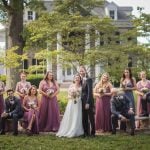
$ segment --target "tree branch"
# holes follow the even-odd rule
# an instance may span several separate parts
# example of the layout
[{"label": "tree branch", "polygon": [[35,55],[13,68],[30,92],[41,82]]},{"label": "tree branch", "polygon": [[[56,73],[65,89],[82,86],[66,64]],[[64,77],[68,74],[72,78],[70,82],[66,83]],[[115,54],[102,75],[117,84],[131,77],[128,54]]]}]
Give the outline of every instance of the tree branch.
[{"label": "tree branch", "polygon": [[12,7],[11,8],[9,4],[8,6],[8,0],[2,0],[2,2],[4,6],[8,11],[12,11],[13,10]]}]

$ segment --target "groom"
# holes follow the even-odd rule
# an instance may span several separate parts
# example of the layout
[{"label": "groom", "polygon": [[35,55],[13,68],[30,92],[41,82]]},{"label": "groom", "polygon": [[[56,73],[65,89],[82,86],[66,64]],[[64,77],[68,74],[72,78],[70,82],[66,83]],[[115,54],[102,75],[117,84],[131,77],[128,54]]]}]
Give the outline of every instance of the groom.
[{"label": "groom", "polygon": [[82,119],[84,132],[84,136],[88,136],[90,135],[94,137],[95,135],[95,128],[94,111],[94,107],[93,90],[92,85],[93,83],[91,78],[89,78],[85,67],[84,66],[80,66],[79,72],[82,80],[81,79],[82,85],[82,93],[81,97],[82,103]]}]

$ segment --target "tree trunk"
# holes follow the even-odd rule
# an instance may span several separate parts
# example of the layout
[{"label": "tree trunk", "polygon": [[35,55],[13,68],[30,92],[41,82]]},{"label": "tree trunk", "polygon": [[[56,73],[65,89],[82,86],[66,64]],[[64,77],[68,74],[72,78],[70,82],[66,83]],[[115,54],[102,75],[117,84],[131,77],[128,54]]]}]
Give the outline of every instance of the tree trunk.
[{"label": "tree trunk", "polygon": [[[18,46],[18,49],[15,51],[16,53],[21,55],[23,52],[23,48],[24,44],[22,35],[23,31],[23,0],[11,0],[9,4],[10,8],[9,6],[10,9],[7,9],[8,15],[8,49],[14,47],[14,46]],[[21,61],[20,63],[20,67],[16,68],[8,68],[7,71],[7,80],[6,84],[7,88],[15,88],[17,82],[19,78],[19,69],[21,66]]]}]

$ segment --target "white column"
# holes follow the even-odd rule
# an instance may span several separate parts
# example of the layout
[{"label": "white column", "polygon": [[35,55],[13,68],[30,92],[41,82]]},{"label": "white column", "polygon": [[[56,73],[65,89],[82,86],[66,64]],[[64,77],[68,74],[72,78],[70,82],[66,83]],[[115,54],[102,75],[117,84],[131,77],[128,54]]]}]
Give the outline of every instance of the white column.
[{"label": "white column", "polygon": [[[58,83],[62,83],[63,81],[63,72],[62,65],[59,60],[59,55],[57,55],[57,79]],[[61,44],[62,40],[61,38],[62,38],[60,33],[57,33],[57,51],[60,51],[62,48],[62,42]]]},{"label": "white column", "polygon": [[[48,54],[48,57],[46,59],[47,64],[45,65],[47,65],[46,68],[47,71],[52,71],[52,59],[50,55]],[[51,53],[50,52],[50,43],[47,43],[47,53]]]},{"label": "white column", "polygon": [[[101,71],[100,65],[101,66],[100,64],[96,64],[95,67],[95,82],[98,82],[99,78],[99,75]],[[96,29],[95,33],[96,35],[95,46],[96,48],[100,46],[100,35],[98,31]]]},{"label": "white column", "polygon": [[89,50],[90,48],[90,34],[88,32],[88,28],[87,31],[85,35],[85,51]]}]

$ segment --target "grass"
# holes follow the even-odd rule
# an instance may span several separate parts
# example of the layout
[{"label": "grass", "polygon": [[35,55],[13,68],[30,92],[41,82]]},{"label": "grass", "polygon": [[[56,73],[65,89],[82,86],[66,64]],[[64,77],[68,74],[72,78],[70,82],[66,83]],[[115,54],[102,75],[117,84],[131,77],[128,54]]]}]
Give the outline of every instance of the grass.
[{"label": "grass", "polygon": [[[19,134],[16,138],[10,134],[4,135],[5,136],[0,135],[0,150],[51,150],[79,150],[77,149],[86,150],[146,150],[150,149],[150,141],[149,134],[143,133],[137,133],[137,135],[133,137],[130,136],[130,135],[120,134],[118,132],[116,136],[109,135],[101,136],[100,135],[95,137],[96,138],[81,138],[83,137],[77,138],[70,138],[72,139],[64,138],[59,138],[52,134],[41,134],[37,136],[31,136],[29,137],[23,134]],[[64,112],[68,99],[67,98],[67,91],[61,91],[58,96],[58,99],[60,107],[61,112]]]},{"label": "grass", "polygon": [[50,150],[48,149],[55,150],[76,150],[80,149],[85,150],[148,150],[150,147],[150,140],[149,135],[143,134],[137,135],[133,137],[132,137],[128,135],[122,135],[118,134],[115,136],[110,135],[104,136],[97,136],[94,138],[70,138],[72,139],[64,138],[59,138],[54,136],[56,135],[44,135],[32,136],[28,137],[24,135],[20,135],[17,137],[15,137],[11,135],[0,136],[0,150]]}]

